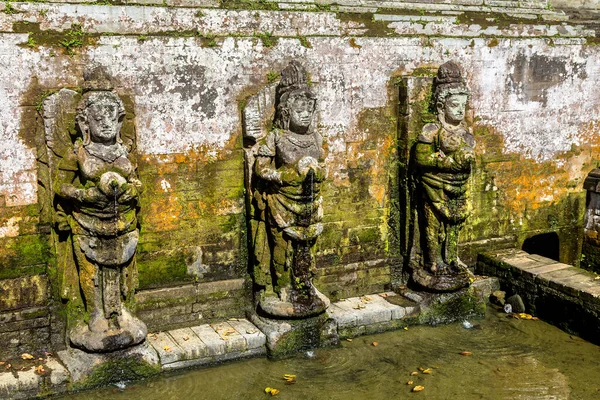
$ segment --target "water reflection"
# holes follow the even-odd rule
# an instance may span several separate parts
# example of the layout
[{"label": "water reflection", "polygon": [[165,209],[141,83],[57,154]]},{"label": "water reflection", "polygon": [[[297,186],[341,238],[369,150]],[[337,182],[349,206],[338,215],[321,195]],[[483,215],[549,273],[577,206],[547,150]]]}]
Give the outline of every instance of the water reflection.
[{"label": "water reflection", "polygon": [[[277,399],[341,399],[345,400],[421,398],[431,400],[468,399],[600,399],[600,348],[540,321],[517,320],[495,311],[489,311],[486,319],[471,329],[465,329],[462,323],[435,327],[419,327],[357,338],[350,342],[344,340],[340,348],[314,350],[313,358],[304,353],[294,358],[275,362],[264,359],[256,359],[223,365],[212,368],[175,373],[140,383],[132,383],[122,390],[114,387],[67,396],[62,399],[145,399],[264,399],[271,396],[264,393],[265,387],[274,387],[280,390]],[[282,375],[287,373],[297,375],[297,384],[286,385]],[[410,376],[420,368],[432,368],[432,375],[421,374]],[[422,384],[425,388],[421,393],[411,393],[411,387]],[[460,351],[471,351],[471,356],[461,356]]]}]

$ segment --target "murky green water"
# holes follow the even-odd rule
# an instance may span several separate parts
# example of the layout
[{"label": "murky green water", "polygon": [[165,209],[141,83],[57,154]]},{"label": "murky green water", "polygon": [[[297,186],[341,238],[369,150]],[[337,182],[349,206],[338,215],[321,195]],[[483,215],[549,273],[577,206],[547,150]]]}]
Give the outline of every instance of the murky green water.
[{"label": "murky green water", "polygon": [[[264,399],[272,397],[264,393],[265,387],[274,387],[280,390],[277,399],[405,399],[418,398],[432,400],[469,399],[600,399],[600,348],[563,332],[541,321],[515,320],[492,310],[484,321],[473,321],[480,326],[467,330],[460,324],[432,327],[413,327],[403,330],[356,338],[351,342],[343,341],[340,348],[314,350],[313,358],[307,355],[276,362],[260,358],[227,364],[215,367],[163,375],[152,380],[130,384],[122,390],[114,387],[63,397],[63,399],[125,399],[129,400],[210,399]],[[433,375],[409,375],[419,367],[432,368]],[[297,374],[297,384],[285,385],[283,374]],[[410,393],[414,385],[424,385],[424,390],[418,393]],[[472,351],[472,356],[460,356],[461,351]],[[406,385],[409,380],[414,381],[413,385]]]}]

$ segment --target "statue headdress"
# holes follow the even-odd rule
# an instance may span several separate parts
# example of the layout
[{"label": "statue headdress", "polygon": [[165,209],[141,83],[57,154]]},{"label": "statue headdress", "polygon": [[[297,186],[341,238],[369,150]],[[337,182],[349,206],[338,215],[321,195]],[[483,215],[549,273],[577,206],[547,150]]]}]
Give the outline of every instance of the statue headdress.
[{"label": "statue headdress", "polygon": [[441,65],[433,84],[434,88],[433,101],[434,105],[444,101],[449,95],[458,94],[470,95],[470,91],[464,81],[462,69],[459,64],[452,60]]},{"label": "statue headdress", "polygon": [[313,93],[308,84],[308,76],[306,71],[302,64],[296,60],[292,60],[288,65],[281,73],[281,78],[276,90],[275,108],[276,110],[274,122],[277,127],[288,130],[289,126],[289,109],[288,100],[297,96],[304,96],[309,99],[316,100],[316,95]]}]

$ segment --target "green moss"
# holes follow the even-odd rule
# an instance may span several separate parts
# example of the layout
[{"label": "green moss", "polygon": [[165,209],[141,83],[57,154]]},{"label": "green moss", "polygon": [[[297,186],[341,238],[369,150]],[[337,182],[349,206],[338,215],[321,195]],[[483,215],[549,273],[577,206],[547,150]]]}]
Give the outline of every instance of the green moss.
[{"label": "green moss", "polygon": [[278,38],[274,37],[272,33],[273,32],[263,32],[259,33],[255,33],[254,36],[260,39],[265,47],[269,48],[273,47],[277,44]]},{"label": "green moss", "polygon": [[299,36],[297,37],[300,42],[300,44],[304,47],[308,48],[312,48],[312,46],[311,44],[305,36]]},{"label": "green moss", "polygon": [[411,75],[411,76],[418,77],[435,77],[437,73],[437,69],[432,67],[419,67],[414,69]]},{"label": "green moss", "polygon": [[32,47],[31,44],[35,42],[35,46],[55,47],[62,48],[65,53],[69,55],[75,54],[76,49],[85,46],[95,44],[98,37],[102,36],[102,34],[96,33],[92,34],[84,32],[81,24],[72,24],[70,29],[64,31],[46,30],[40,30],[40,23],[30,23],[26,21],[21,21],[13,23],[13,31],[17,33],[28,33],[28,41],[22,45],[25,47]]},{"label": "green moss", "polygon": [[279,10],[278,4],[275,2],[263,0],[230,0],[222,2],[222,7],[228,9],[236,9],[259,10],[269,10],[273,11],[275,10]]},{"label": "green moss", "polygon": [[105,386],[114,383],[126,381],[135,381],[147,378],[158,374],[161,370],[160,365],[152,365],[140,359],[132,358],[126,359],[118,359],[106,361],[99,366],[85,379],[72,385],[71,390],[75,391]]},{"label": "green moss", "polygon": [[426,307],[422,307],[419,317],[419,323],[433,325],[442,324],[474,318],[483,318],[485,314],[485,302],[481,301],[476,294],[474,288],[469,288],[453,293],[436,295]]},{"label": "green moss", "polygon": [[499,45],[499,42],[497,38],[492,38],[488,43],[487,47],[491,48],[495,47]]},{"label": "green moss", "polygon": [[9,15],[19,13],[19,11],[15,9],[9,1],[6,1],[5,3],[5,7],[3,11],[4,13]]},{"label": "green moss", "polygon": [[280,74],[274,71],[269,71],[267,74],[267,82],[270,84],[275,82],[279,80],[280,78]]},{"label": "green moss", "polygon": [[139,282],[141,288],[149,288],[168,285],[166,284],[179,283],[193,281],[193,277],[188,275],[185,255],[183,251],[174,250],[169,252],[165,252],[145,254],[141,254],[138,258],[138,264]]}]

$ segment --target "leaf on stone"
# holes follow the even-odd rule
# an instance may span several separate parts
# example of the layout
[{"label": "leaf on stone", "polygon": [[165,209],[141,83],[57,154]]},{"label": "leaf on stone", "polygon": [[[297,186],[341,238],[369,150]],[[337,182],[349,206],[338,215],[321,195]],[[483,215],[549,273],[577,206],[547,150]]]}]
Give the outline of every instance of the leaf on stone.
[{"label": "leaf on stone", "polygon": [[472,354],[472,352],[468,351],[463,351],[459,353],[460,355],[467,356],[471,356]]},{"label": "leaf on stone", "polygon": [[380,297],[387,298],[388,297],[387,293],[383,293],[379,294]]},{"label": "leaf on stone", "polygon": [[424,386],[418,385],[414,387],[413,386],[412,392],[419,392],[423,390],[424,390]]},{"label": "leaf on stone", "polygon": [[235,329],[232,328],[228,328],[223,334],[224,336],[228,336],[236,333]]},{"label": "leaf on stone", "polygon": [[165,345],[164,347],[163,345],[163,350],[166,352],[171,352],[172,350],[173,349],[169,346]]},{"label": "leaf on stone", "polygon": [[190,339],[189,336],[184,336],[183,339],[184,341],[188,341]]},{"label": "leaf on stone", "polygon": [[46,374],[45,373],[46,371],[45,370],[43,366],[44,365],[40,365],[36,367],[35,372],[40,375]]},{"label": "leaf on stone", "polygon": [[33,360],[35,357],[32,355],[28,353],[23,353],[21,356],[22,359],[25,360]]},{"label": "leaf on stone", "polygon": [[4,365],[6,362],[4,361],[0,361],[0,365]]},{"label": "leaf on stone", "polygon": [[11,364],[9,363],[7,363],[5,367],[6,370],[7,368],[7,370],[11,368]]},{"label": "leaf on stone", "polygon": [[229,321],[239,321],[239,319],[237,318],[229,318]]}]

